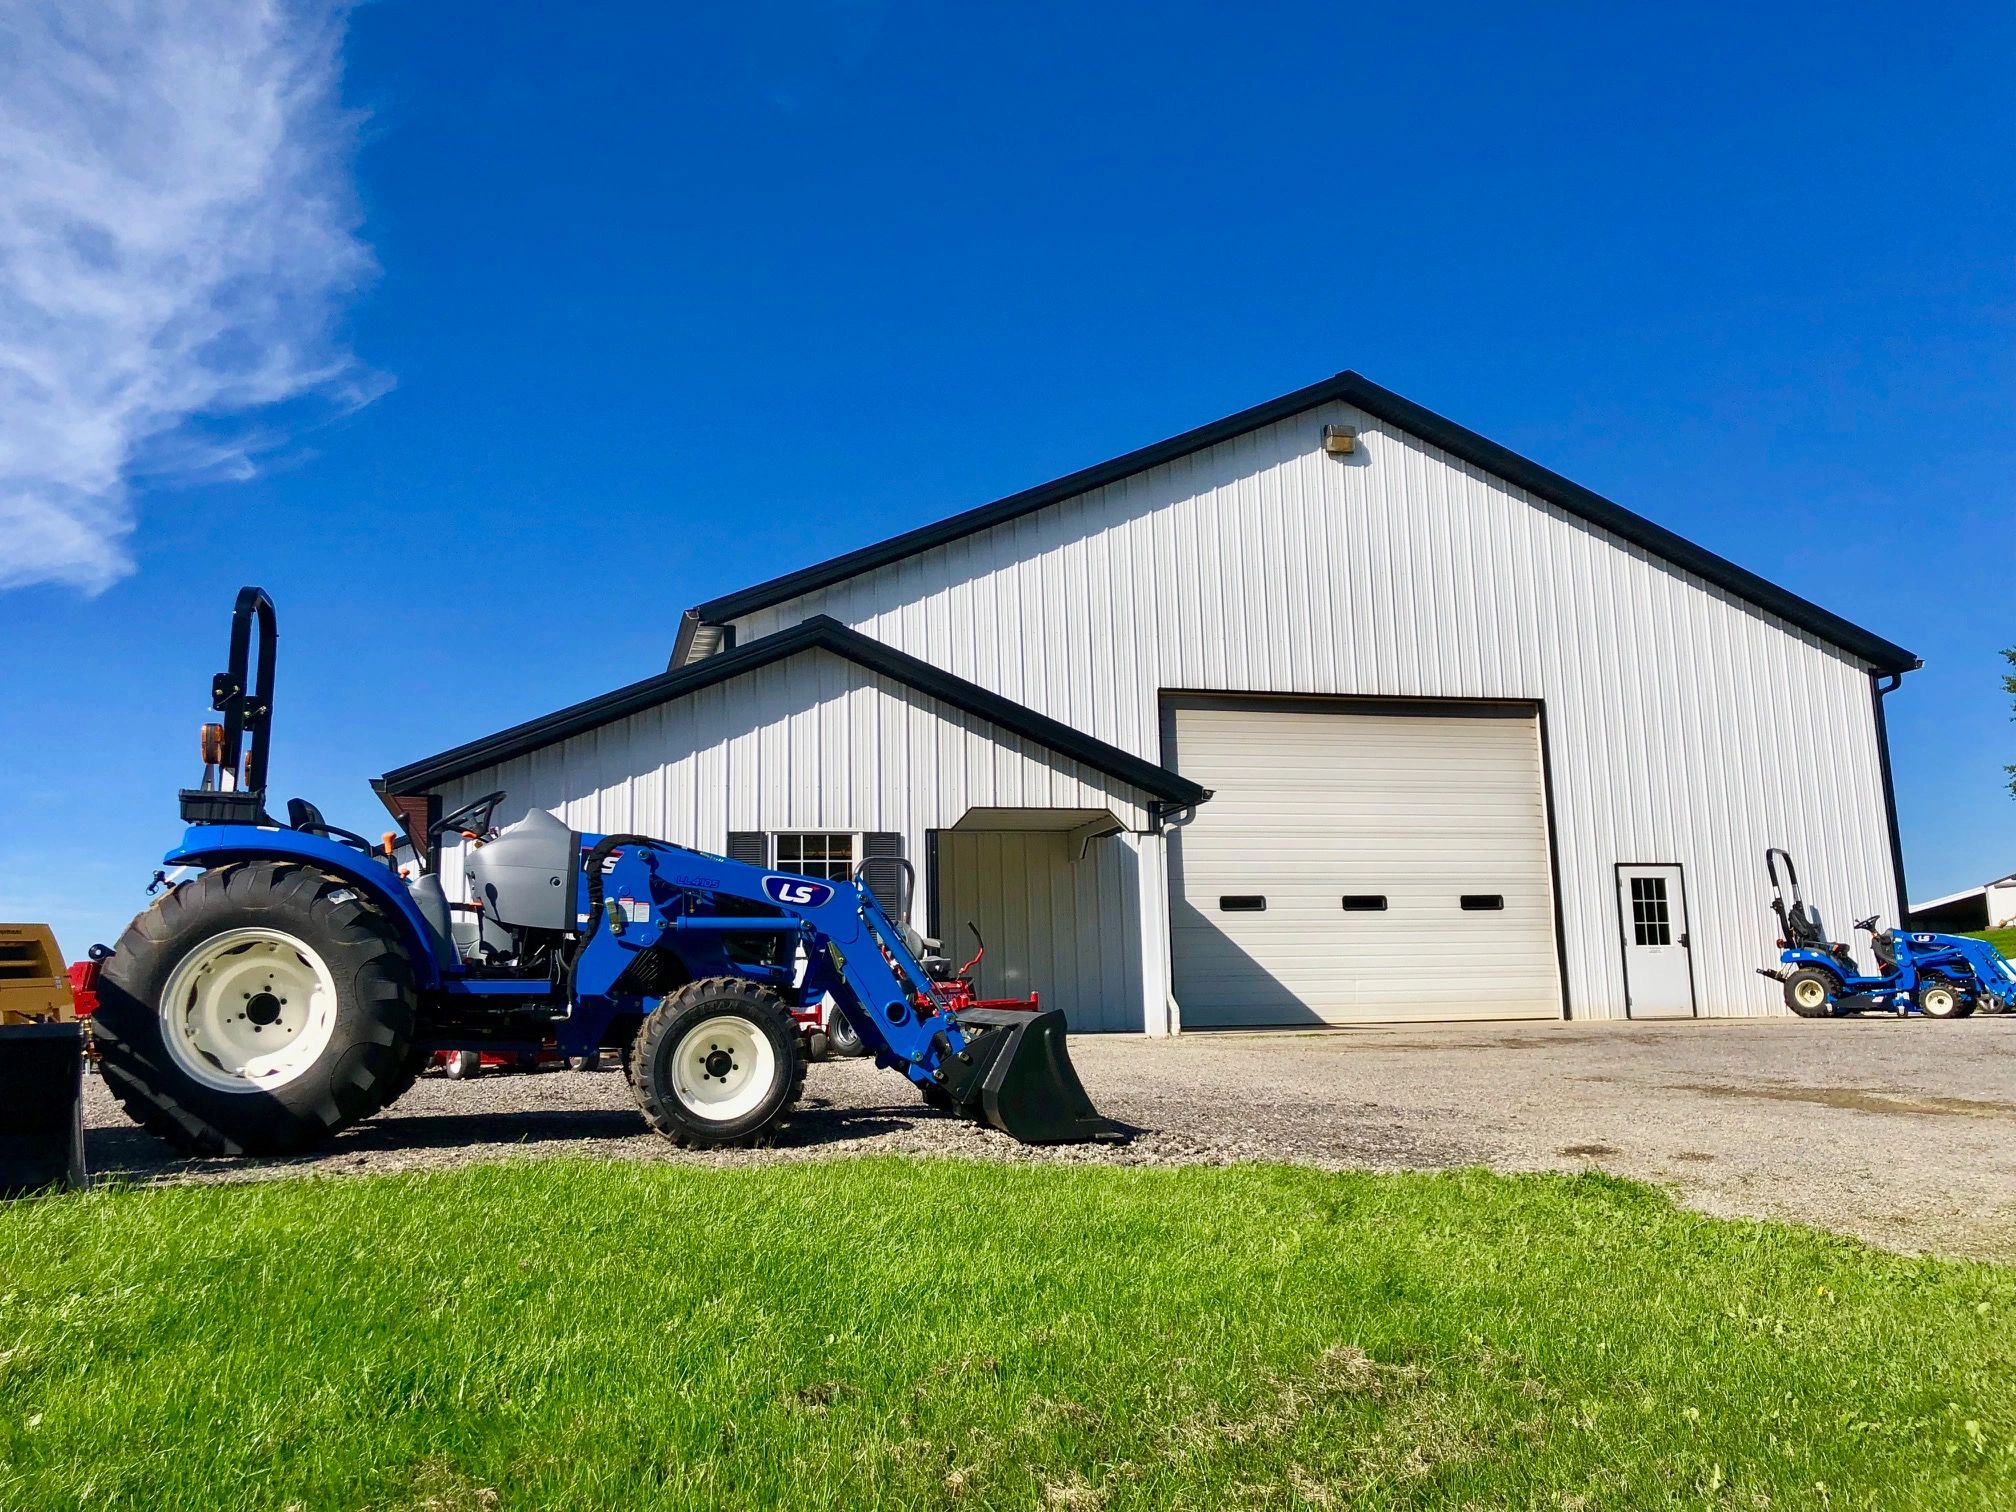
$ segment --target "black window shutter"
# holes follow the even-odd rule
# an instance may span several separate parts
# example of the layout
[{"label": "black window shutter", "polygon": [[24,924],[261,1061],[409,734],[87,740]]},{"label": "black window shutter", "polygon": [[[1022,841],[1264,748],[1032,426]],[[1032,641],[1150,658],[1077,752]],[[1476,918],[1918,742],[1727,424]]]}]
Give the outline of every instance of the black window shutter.
[{"label": "black window shutter", "polygon": [[862,837],[863,880],[884,911],[899,921],[904,919],[906,911],[904,897],[906,874],[902,867],[883,863],[903,857],[903,838],[900,832],[865,832]]},{"label": "black window shutter", "polygon": [[767,867],[769,863],[769,841],[765,831],[728,831],[725,854],[729,859],[759,867]]}]

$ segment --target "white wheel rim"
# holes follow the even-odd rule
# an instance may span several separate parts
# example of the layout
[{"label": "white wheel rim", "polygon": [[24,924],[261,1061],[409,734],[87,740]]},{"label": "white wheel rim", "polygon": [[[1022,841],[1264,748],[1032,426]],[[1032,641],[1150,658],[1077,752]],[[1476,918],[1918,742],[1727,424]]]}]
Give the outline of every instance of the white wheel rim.
[{"label": "white wheel rim", "polygon": [[1945,988],[1932,988],[1923,993],[1920,1000],[1922,1008],[1928,1016],[1941,1017],[1950,1016],[1957,1005],[1957,995]]},{"label": "white wheel rim", "polygon": [[701,1021],[682,1036],[673,1051],[672,1078],[675,1092],[685,1106],[709,1121],[724,1122],[743,1117],[765,1101],[778,1076],[777,1058],[767,1037],[749,1020],[733,1015],[721,1015]]},{"label": "white wheel rim", "polygon": [[1795,995],[1801,1006],[1816,1007],[1823,1003],[1826,997],[1825,991],[1821,984],[1809,979],[1799,983],[1795,989]]},{"label": "white wheel rim", "polygon": [[163,1042],[177,1067],[206,1088],[231,1093],[267,1092],[293,1082],[318,1061],[329,1045],[337,1019],[337,996],[332,977],[319,955],[294,936],[267,927],[244,927],[211,936],[186,955],[171,974],[159,1006]]}]

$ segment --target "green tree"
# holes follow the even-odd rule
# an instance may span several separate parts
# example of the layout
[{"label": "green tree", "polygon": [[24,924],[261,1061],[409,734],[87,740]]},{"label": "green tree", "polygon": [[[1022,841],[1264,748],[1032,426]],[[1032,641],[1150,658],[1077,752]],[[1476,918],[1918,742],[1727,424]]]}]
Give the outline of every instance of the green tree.
[{"label": "green tree", "polygon": [[[2002,680],[2005,691],[2016,698],[2016,674],[2004,675]],[[2012,795],[2016,795],[2016,765],[2005,766],[2005,771],[2009,777],[2009,785]],[[2006,660],[2012,667],[2016,667],[2016,647],[2005,648],[2002,653]],[[2012,711],[2016,711],[2016,703],[2012,703]],[[2012,719],[2016,719],[2016,712],[2012,712]]]}]

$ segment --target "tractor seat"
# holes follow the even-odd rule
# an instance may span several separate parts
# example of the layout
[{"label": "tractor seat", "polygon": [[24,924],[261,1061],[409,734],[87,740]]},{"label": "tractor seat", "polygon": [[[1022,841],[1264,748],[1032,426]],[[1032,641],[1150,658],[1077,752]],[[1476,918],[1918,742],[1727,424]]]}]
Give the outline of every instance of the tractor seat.
[{"label": "tractor seat", "polygon": [[319,808],[311,802],[297,797],[288,800],[287,813],[289,827],[299,830],[313,829],[319,831],[326,828],[326,822]]},{"label": "tractor seat", "polygon": [[1803,903],[1795,903],[1785,913],[1785,926],[1788,943],[1794,946],[1825,949],[1832,948],[1818,925]]}]

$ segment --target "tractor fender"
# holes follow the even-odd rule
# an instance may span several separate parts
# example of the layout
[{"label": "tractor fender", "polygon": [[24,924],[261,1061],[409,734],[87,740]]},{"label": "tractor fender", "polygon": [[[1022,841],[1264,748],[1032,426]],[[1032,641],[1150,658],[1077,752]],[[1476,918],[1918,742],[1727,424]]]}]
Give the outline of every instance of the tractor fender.
[{"label": "tractor fender", "polygon": [[180,844],[164,856],[164,865],[209,869],[232,862],[279,860],[301,862],[348,881],[382,908],[405,943],[418,984],[428,987],[440,986],[444,975],[426,920],[399,874],[382,863],[364,858],[356,849],[327,838],[286,829],[249,825],[208,824],[189,827]]}]

